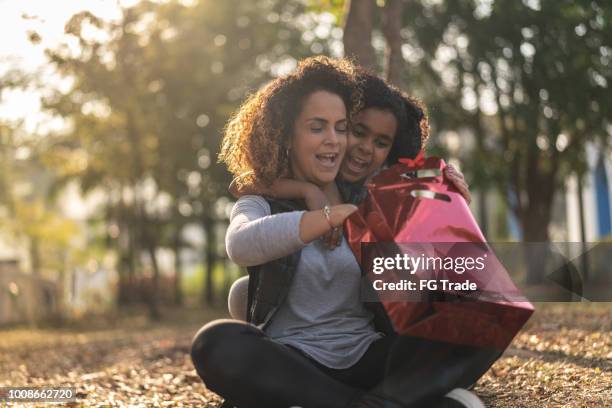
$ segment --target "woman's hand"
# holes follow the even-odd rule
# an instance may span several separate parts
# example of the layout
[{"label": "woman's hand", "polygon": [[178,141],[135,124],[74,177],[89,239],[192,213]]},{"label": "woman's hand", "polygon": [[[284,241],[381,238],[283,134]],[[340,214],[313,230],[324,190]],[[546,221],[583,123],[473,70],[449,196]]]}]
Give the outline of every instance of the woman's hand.
[{"label": "woman's hand", "polygon": [[453,166],[449,164],[444,168],[443,172],[445,177],[457,188],[464,198],[469,206],[471,200],[471,195],[469,191],[469,186],[466,182],[463,174],[459,171]]},{"label": "woman's hand", "polygon": [[[322,210],[325,206],[330,204],[328,197],[322,189],[311,183],[304,183],[303,187],[304,191],[303,198],[305,202],[306,206],[309,210]],[[341,242],[343,233],[342,224],[340,226],[331,229],[320,238],[325,248],[329,250],[332,250],[339,246]]]},{"label": "woman's hand", "polygon": [[323,235],[331,231],[335,234],[341,234],[340,230],[346,218],[355,211],[357,210],[357,206],[350,204],[335,205],[330,207],[329,218],[327,217],[322,209],[318,210],[304,212],[300,222],[300,239],[305,243],[309,243],[319,238]]},{"label": "woman's hand", "polygon": [[[305,204],[309,210],[319,210],[330,204],[329,203],[328,198],[324,192],[316,185],[308,183],[309,185],[305,188],[304,197]],[[321,239],[325,248],[329,250],[333,250],[340,245],[342,237],[342,226],[335,228],[333,228],[322,236]]]},{"label": "woman's hand", "polygon": [[344,222],[352,213],[356,211],[358,207],[352,204],[338,204],[330,207],[329,221],[328,224],[333,228],[341,228]]}]

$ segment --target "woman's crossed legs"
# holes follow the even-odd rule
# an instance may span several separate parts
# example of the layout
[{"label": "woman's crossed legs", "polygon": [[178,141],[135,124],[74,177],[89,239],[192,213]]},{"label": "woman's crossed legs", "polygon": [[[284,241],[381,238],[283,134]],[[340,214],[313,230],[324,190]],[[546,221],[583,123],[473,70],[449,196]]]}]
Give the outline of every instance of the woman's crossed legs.
[{"label": "woman's crossed legs", "polygon": [[257,407],[284,408],[295,406],[312,408],[367,406],[358,402],[364,395],[374,400],[372,407],[392,406],[382,404],[383,398],[405,407],[434,406],[439,399],[453,388],[466,387],[476,382],[500,355],[501,351],[464,346],[459,346],[412,337],[398,336],[388,336],[374,342],[358,363],[347,369],[332,369],[322,365],[295,349],[272,340],[262,331],[253,325],[239,321],[226,319],[214,321],[206,325],[196,334],[192,346],[192,359],[199,375],[209,388],[241,408]]},{"label": "woman's crossed legs", "polygon": [[295,350],[272,340],[261,330],[250,324],[234,320],[216,320],[202,327],[194,339],[191,354],[196,370],[208,388],[242,408],[254,407],[285,408],[292,406],[331,408],[348,406],[353,398],[358,397],[359,391],[330,377],[321,371],[304,356]]}]

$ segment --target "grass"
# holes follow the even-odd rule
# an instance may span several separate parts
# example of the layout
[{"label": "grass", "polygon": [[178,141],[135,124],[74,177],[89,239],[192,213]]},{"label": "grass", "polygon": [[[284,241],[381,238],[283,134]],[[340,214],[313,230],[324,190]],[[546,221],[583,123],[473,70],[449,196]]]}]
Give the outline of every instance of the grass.
[{"label": "grass", "polygon": [[[226,296],[233,281],[241,277],[244,272],[233,263],[225,264],[222,262],[217,262],[213,269],[213,283],[214,293]],[[205,279],[204,266],[199,264],[191,270],[186,272],[181,285],[183,292],[186,297],[199,298],[205,289]]]}]

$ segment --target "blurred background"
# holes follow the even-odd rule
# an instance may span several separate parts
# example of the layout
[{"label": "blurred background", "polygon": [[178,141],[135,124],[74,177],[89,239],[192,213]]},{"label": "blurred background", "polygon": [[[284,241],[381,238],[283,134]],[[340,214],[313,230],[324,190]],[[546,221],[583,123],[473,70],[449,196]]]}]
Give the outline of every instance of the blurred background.
[{"label": "blurred background", "polygon": [[166,309],[197,307],[224,308],[229,285],[244,272],[226,259],[224,235],[233,201],[227,190],[231,176],[216,162],[224,123],[245,97],[271,78],[293,70],[299,60],[310,55],[350,56],[426,103],[433,125],[428,151],[445,157],[464,171],[474,196],[471,208],[489,241],[610,242],[612,185],[612,115],[609,83],[612,79],[612,3],[608,1],[528,0],[345,0],[170,0],[148,1],[82,0],[76,1],[0,0],[0,25],[4,37],[0,45],[0,325],[70,320],[140,306],[152,320],[161,319]]}]

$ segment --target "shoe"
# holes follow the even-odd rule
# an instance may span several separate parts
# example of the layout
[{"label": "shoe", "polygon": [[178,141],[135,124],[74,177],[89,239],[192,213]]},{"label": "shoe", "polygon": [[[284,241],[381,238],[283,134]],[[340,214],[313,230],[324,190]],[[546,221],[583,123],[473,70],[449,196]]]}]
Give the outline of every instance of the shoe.
[{"label": "shoe", "polygon": [[484,404],[477,395],[465,389],[461,388],[456,388],[446,394],[438,408],[485,408]]}]

